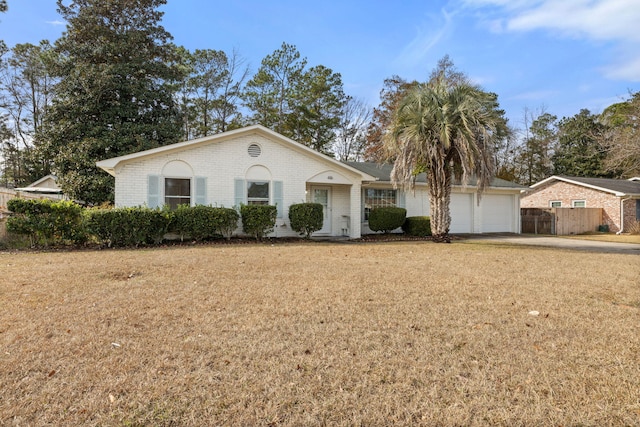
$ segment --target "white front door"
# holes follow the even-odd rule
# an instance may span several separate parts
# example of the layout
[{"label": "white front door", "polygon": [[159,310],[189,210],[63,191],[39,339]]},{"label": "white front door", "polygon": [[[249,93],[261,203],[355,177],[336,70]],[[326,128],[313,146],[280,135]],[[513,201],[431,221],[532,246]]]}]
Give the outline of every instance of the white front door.
[{"label": "white front door", "polygon": [[321,204],[323,207],[323,225],[322,229],[317,231],[315,234],[324,234],[326,235],[331,234],[331,191],[330,187],[311,187],[311,194],[312,202]]}]

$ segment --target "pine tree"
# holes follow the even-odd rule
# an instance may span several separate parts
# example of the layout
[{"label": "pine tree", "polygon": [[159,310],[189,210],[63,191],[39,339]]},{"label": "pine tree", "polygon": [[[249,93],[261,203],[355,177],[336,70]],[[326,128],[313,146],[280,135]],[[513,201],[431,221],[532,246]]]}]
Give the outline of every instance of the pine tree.
[{"label": "pine tree", "polygon": [[47,113],[43,139],[54,164],[53,168],[64,191],[72,197],[90,203],[97,203],[113,200],[113,179],[96,168],[95,161],[177,142],[181,132],[179,117],[174,103],[171,83],[180,78],[175,49],[170,45],[171,35],[159,24],[163,14],[158,9],[167,0],[76,0],[67,6],[58,0],[58,10],[67,23],[67,30],[56,43],[54,49],[58,56],[53,72],[60,80],[55,88],[53,104]]},{"label": "pine tree", "polygon": [[259,70],[247,83],[243,97],[245,104],[252,112],[251,122],[258,123],[295,140],[316,150],[329,154],[336,136],[335,130],[339,127],[342,108],[347,99],[344,93],[341,75],[322,65],[307,68],[307,59],[301,57],[295,46],[283,43],[281,47],[263,59]]}]

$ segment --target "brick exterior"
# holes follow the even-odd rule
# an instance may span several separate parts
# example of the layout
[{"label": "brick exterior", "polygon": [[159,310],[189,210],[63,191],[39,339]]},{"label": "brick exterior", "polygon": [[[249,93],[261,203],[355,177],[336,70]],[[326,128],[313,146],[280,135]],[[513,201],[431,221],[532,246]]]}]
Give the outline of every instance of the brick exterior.
[{"label": "brick exterior", "polygon": [[[335,184],[327,183],[318,184],[332,187],[332,235],[342,235],[342,227],[340,219],[344,216],[359,217],[359,202],[361,183],[360,175],[340,167],[328,160],[313,158],[302,152],[258,134],[249,134],[234,138],[191,147],[127,161],[116,168],[115,201],[116,206],[139,206],[147,203],[148,175],[165,176],[165,166],[174,161],[184,162],[193,174],[184,178],[207,177],[206,204],[217,206],[231,207],[235,206],[234,179],[245,179],[249,173],[257,167],[268,174],[268,181],[283,181],[284,208],[283,217],[277,221],[274,237],[297,236],[290,227],[288,219],[288,207],[292,204],[306,201],[311,184],[309,180],[326,178],[339,182]],[[259,144],[262,153],[257,157],[252,157],[247,153],[250,144]],[[354,237],[360,237],[360,221],[350,223],[350,234]],[[358,202],[353,206],[349,186],[354,187]]]},{"label": "brick exterior", "polygon": [[[267,132],[257,131],[219,137],[189,145],[178,145],[176,148],[125,159],[115,163],[115,206],[140,206],[148,203],[149,176],[160,177],[160,200],[163,201],[164,178],[191,178],[193,183],[196,178],[206,178],[206,204],[217,206],[232,207],[236,205],[235,194],[235,180],[253,178],[257,174],[264,176],[261,180],[282,182],[283,204],[283,216],[277,220],[274,236],[279,237],[296,235],[288,222],[288,209],[291,204],[308,201],[313,186],[329,187],[331,191],[331,236],[342,236],[346,225],[350,237],[360,237],[361,233],[369,231],[362,215],[362,175],[330,159],[314,155],[292,144],[270,136]],[[465,232],[480,233],[495,230],[488,220],[496,216],[496,210],[489,209],[489,204],[504,207],[498,215],[501,228],[497,231],[520,233],[519,188],[504,188],[488,189],[486,193],[501,196],[492,203],[490,197],[478,204],[474,188],[453,187],[453,193],[466,193],[470,201],[470,212],[452,212],[452,233]],[[405,200],[409,216],[429,215],[428,193],[425,185],[420,185],[413,191],[407,192]],[[391,184],[387,182],[365,182],[364,185],[379,188],[390,188]],[[260,156],[252,157],[247,148],[252,144],[257,144],[261,150]],[[455,228],[460,222],[471,223],[464,230]],[[195,194],[192,186],[192,199]]]},{"label": "brick exterior", "polygon": [[[551,201],[560,201],[563,207],[572,207],[572,202],[578,200],[584,200],[587,208],[602,208],[603,212],[603,223],[609,226],[610,232],[616,232],[620,231],[621,212],[621,198],[613,194],[562,181],[552,181],[536,189],[529,190],[526,194],[521,197],[521,208],[549,208]],[[624,216],[625,228],[630,226],[636,219],[636,200],[633,199],[624,201]]]}]

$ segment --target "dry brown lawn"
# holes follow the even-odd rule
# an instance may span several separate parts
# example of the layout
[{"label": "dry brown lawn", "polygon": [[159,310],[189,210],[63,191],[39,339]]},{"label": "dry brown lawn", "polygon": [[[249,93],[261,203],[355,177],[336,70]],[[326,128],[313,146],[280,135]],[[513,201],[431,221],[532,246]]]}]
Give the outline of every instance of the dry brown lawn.
[{"label": "dry brown lawn", "polygon": [[121,426],[281,425],[570,426],[640,425],[640,258],[635,256],[463,243],[395,242],[391,243],[304,243],[200,246],[157,249],[35,253],[0,253],[0,426],[82,425]]}]

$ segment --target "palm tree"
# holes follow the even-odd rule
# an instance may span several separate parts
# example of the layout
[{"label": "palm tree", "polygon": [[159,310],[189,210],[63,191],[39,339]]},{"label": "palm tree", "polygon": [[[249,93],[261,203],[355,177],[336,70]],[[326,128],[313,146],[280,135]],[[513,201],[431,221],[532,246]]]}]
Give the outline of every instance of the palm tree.
[{"label": "palm tree", "polygon": [[385,143],[390,155],[395,158],[391,179],[396,186],[413,187],[417,174],[426,172],[431,210],[431,224],[433,239],[438,242],[450,242],[449,231],[451,221],[450,208],[451,189],[454,176],[466,185],[473,175],[477,180],[478,195],[482,194],[495,172],[493,150],[496,140],[507,125],[502,111],[498,109],[497,96],[466,83],[450,84],[442,74],[425,84],[418,85],[410,90],[400,103],[385,136]]}]

